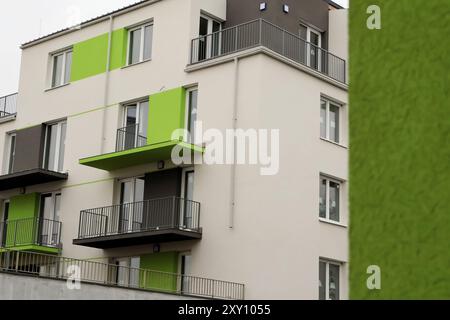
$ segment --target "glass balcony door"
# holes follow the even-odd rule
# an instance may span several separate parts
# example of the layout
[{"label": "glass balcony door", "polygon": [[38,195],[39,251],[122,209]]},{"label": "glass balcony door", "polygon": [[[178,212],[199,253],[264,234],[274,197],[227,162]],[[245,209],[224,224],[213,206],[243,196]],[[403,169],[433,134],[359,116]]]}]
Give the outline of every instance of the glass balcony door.
[{"label": "glass balcony door", "polygon": [[123,233],[136,232],[142,229],[144,206],[144,191],[145,181],[143,176],[138,178],[134,178],[123,180],[121,181],[120,218],[120,231]]},{"label": "glass balcony door", "polygon": [[7,200],[3,202],[3,204],[2,213],[0,221],[0,247],[4,247],[6,246],[7,234],[7,223],[9,212],[9,206],[10,204],[8,200]]},{"label": "glass balcony door", "polygon": [[59,221],[61,205],[61,193],[53,193],[51,194],[45,194],[41,196],[41,212],[40,214],[41,218],[39,221],[38,225],[39,243],[43,245],[50,246],[54,246],[58,245],[59,239]]},{"label": "glass balcony door", "polygon": [[195,173],[193,169],[183,169],[182,190],[182,194],[184,199],[184,203],[180,206],[181,208],[181,216],[180,218],[181,222],[180,226],[187,229],[192,229],[194,224],[193,217],[193,207],[190,202],[193,201],[194,185],[194,173]]},{"label": "glass balcony door", "polygon": [[200,61],[218,56],[220,54],[221,38],[221,34],[222,24],[219,22],[209,17],[205,16],[200,16],[199,36],[198,61]]},{"label": "glass balcony door", "polygon": [[124,111],[124,128],[119,130],[119,137],[122,150],[127,150],[135,148],[140,147],[146,144],[146,140],[147,136],[149,103],[148,101],[144,101],[140,102],[134,103],[125,106]]}]

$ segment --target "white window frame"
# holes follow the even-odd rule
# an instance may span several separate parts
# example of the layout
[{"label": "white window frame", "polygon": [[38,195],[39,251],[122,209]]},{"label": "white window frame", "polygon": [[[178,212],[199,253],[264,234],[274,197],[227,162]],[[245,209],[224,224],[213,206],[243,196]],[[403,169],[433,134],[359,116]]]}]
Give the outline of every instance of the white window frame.
[{"label": "white window frame", "polygon": [[[145,183],[145,176],[143,175],[141,176],[137,176],[128,178],[120,179],[118,181],[118,186],[119,191],[117,204],[118,203],[120,204],[118,205],[131,204],[136,203],[136,184],[137,180],[144,180],[144,185]],[[133,201],[131,202],[126,202],[122,203],[122,184],[125,183],[131,183],[131,191],[133,199]],[[133,224],[134,222],[132,218],[134,217],[134,206],[130,206],[132,207],[128,213],[128,224],[126,233],[133,233]],[[120,223],[121,223],[120,219],[118,219],[117,223],[117,229],[120,230]],[[145,190],[144,192],[144,200],[145,198]]]},{"label": "white window frame", "polygon": [[322,49],[322,36],[321,32],[316,29],[310,27],[310,26],[303,23],[299,24],[305,28],[306,28],[307,35],[305,41],[308,43],[307,48],[307,52],[306,57],[307,65],[312,68],[311,63],[311,46],[309,45],[311,42],[311,32],[316,34],[317,36],[318,34],[318,39],[319,41],[318,46],[320,49],[318,49],[317,56],[318,61],[317,70],[321,71],[321,60],[322,50],[319,50]]},{"label": "white window frame", "polygon": [[[195,188],[195,168],[193,167],[187,167],[182,169],[181,189],[181,199],[184,199],[184,201],[188,200],[189,199],[185,199],[185,195],[186,189],[186,174],[189,172],[193,172],[194,176],[194,183],[193,188]],[[180,209],[180,226],[184,226],[185,224],[185,212],[184,214],[185,208],[183,204]],[[193,201],[193,199],[190,200]]]},{"label": "white window frame", "polygon": [[[151,60],[153,55],[153,46],[152,44],[152,49],[150,53],[150,57],[144,60],[145,42],[145,28],[151,25],[154,30],[154,24],[153,21],[151,21],[128,29],[128,34],[127,55],[127,65],[129,66],[145,62]],[[139,29],[141,30],[140,49],[139,61],[137,62],[131,63],[130,61],[131,45],[131,33]],[[151,40],[153,43],[154,33],[153,35],[154,31],[153,29],[152,32],[152,36]]]},{"label": "white window frame", "polygon": [[[326,132],[325,137],[322,137],[322,133],[320,131],[320,138],[336,144],[342,145],[342,141],[343,113],[343,105],[332,100],[328,99],[324,97],[321,97],[320,102],[320,112],[321,112],[322,105],[322,101],[326,103],[326,109],[325,130]],[[339,136],[338,141],[331,140],[330,135],[331,130],[330,125],[330,104],[334,105],[334,106],[338,107],[338,112],[339,120],[338,125],[339,129],[338,130],[338,134]]]},{"label": "white window frame", "polygon": [[[62,169],[63,170],[59,171],[59,165],[60,165],[59,161],[61,149],[61,142],[62,124],[66,124],[66,139],[67,137],[67,120],[51,123],[46,124],[45,135],[45,141],[43,161],[43,168],[51,171],[58,172],[64,172],[64,162],[65,154],[63,157]],[[57,125],[57,129],[55,147],[55,157],[53,165],[49,163],[48,167],[46,167],[47,157],[47,151],[49,147],[48,144],[48,138],[49,128],[54,125]]]},{"label": "white window frame", "polygon": [[[219,32],[219,37],[218,41],[219,45],[218,52],[221,52],[221,48],[222,40],[221,42],[222,35],[221,31],[223,30],[223,22],[204,13],[200,14],[200,18],[204,18],[208,21],[207,34],[208,35],[212,35],[213,34],[213,30],[214,22],[218,23],[220,25],[219,29],[220,30],[215,32]],[[207,35],[203,40],[207,42],[209,41],[211,43],[206,43],[206,53],[205,51],[206,56],[206,60],[212,57],[213,41],[212,36],[208,37]]]},{"label": "white window frame", "polygon": [[[326,188],[325,211],[325,218],[321,217],[320,216],[320,207],[319,210],[319,219],[323,221],[329,222],[335,224],[341,224],[343,219],[342,218],[342,197],[343,199],[342,193],[342,189],[343,181],[333,178],[331,178],[325,175],[320,175],[319,184],[319,190],[322,183],[322,180],[326,180]],[[330,219],[330,182],[332,182],[338,184],[339,194],[339,205],[338,209],[339,215],[339,219],[338,221]],[[319,202],[320,200],[320,192],[319,194]],[[320,206],[320,201],[319,204]]]},{"label": "white window frame", "polygon": [[[53,235],[54,226],[60,221],[60,217],[59,215],[57,216],[58,212],[56,210],[56,199],[58,195],[60,200],[60,201],[62,201],[62,192],[60,191],[55,191],[57,192],[42,193],[40,196],[39,215],[41,219],[47,219],[44,215],[43,208],[44,210],[44,203],[42,203],[42,198],[47,197],[51,198],[52,212],[52,217],[48,220],[48,225],[49,233],[51,229],[51,233],[50,233],[46,235],[50,238],[47,243],[51,245],[57,245],[57,238],[55,242],[54,240]],[[41,228],[47,224],[44,221],[41,227]],[[61,206],[61,202],[60,203],[60,207]],[[61,211],[61,207],[59,208]],[[42,230],[40,230],[41,232],[42,234]],[[61,230],[58,231],[61,232]]]},{"label": "white window frame", "polygon": [[[180,252],[179,254],[178,265],[178,270],[180,270],[180,274],[182,276],[179,278],[177,286],[180,292],[184,291],[183,290],[184,285],[187,284],[189,287],[189,282],[191,274],[184,274],[182,268],[183,264],[182,263],[183,257],[189,256],[192,262],[192,252],[188,251],[184,252]],[[187,276],[189,278],[184,278],[183,276]],[[192,264],[189,266],[192,267]],[[188,293],[190,292],[185,292]]]},{"label": "white window frame", "polygon": [[[51,79],[50,86],[52,88],[58,88],[58,87],[66,85],[66,84],[70,83],[70,76],[69,79],[65,79],[66,71],[66,61],[68,53],[72,53],[72,59],[73,57],[73,48],[69,48],[64,50],[51,54],[51,74],[50,81]],[[53,84],[54,82],[54,75],[55,61],[57,56],[63,56],[61,75],[61,79],[59,84]]]},{"label": "white window frame", "polygon": [[5,163],[4,170],[5,174],[12,174],[13,172],[14,166],[14,162],[12,163],[12,167],[10,171],[11,161],[11,152],[12,142],[12,138],[15,137],[15,143],[14,150],[13,155],[14,153],[14,157],[13,161],[16,159],[15,158],[17,142],[17,135],[14,131],[13,133],[8,133],[7,136],[7,140],[5,156]]},{"label": "white window frame", "polygon": [[[138,141],[140,125],[141,115],[142,109],[141,104],[146,103],[148,104],[148,108],[150,108],[150,103],[149,99],[142,99],[136,101],[127,103],[122,105],[123,109],[123,113],[122,128],[126,128],[127,126],[127,111],[129,107],[136,106],[136,121],[137,129],[135,135],[135,139],[134,143],[135,149],[138,145]],[[123,143],[122,147],[126,147],[125,146],[126,141],[125,140],[121,143]],[[148,122],[146,126],[149,126]],[[148,128],[145,129],[148,131]],[[147,135],[146,138],[148,138]]]},{"label": "white window frame", "polygon": [[[193,87],[191,87],[187,89],[186,88],[185,115],[185,131],[183,139],[185,143],[186,142],[192,144],[196,144],[196,139],[197,141],[195,129],[195,123],[194,126],[194,135],[191,134],[193,133],[188,131],[190,123],[190,112],[191,114],[190,105],[190,99],[189,99],[191,92],[196,91],[197,91],[197,122],[198,120],[199,98],[199,91],[197,86]],[[192,127],[191,130],[192,131]]]},{"label": "white window frame", "polygon": [[[339,289],[338,287],[339,300],[342,300],[342,275],[343,263],[341,263],[324,259],[320,258],[322,259],[319,259],[319,262],[325,263],[325,300],[330,300],[329,293],[329,269],[330,265],[338,266],[339,268]],[[319,279],[318,279],[320,282],[320,275],[319,273]],[[319,294],[319,299],[320,297],[320,292]],[[319,269],[320,271],[320,266]]]}]

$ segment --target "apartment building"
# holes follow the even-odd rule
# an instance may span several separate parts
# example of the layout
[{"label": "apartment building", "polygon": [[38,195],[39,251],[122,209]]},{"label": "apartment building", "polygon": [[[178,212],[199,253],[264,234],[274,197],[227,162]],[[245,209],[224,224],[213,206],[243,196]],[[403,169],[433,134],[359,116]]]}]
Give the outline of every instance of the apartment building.
[{"label": "apartment building", "polygon": [[[0,99],[0,148],[3,152],[1,159],[0,193],[1,249],[3,268],[7,269],[16,261],[15,267],[47,275],[67,272],[51,262],[66,257],[107,266],[101,274],[102,282],[113,285],[234,299],[346,299],[348,264],[348,175],[347,12],[329,0],[146,0],[85,22],[78,27],[59,31],[24,44],[18,95]],[[173,149],[200,159],[208,153],[209,143],[195,125],[201,122],[203,130],[256,129],[279,130],[279,168],[274,175],[261,175],[260,166],[253,164],[204,164],[175,163],[172,154]],[[149,270],[165,275],[163,281],[149,275]],[[88,270],[81,270],[81,278],[89,280]],[[190,134],[172,134],[178,129],[186,129]],[[35,257],[32,263],[19,257]],[[38,263],[41,256],[47,263]]]}]

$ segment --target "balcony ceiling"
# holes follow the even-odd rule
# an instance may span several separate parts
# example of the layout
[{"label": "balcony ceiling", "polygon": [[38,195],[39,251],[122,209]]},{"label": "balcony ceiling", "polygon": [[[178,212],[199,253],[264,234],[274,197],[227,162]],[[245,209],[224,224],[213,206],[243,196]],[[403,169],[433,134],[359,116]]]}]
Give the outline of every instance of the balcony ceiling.
[{"label": "balcony ceiling", "polygon": [[172,150],[175,146],[179,146],[185,151],[204,153],[204,148],[184,142],[175,140],[166,142],[149,145],[124,151],[105,154],[97,156],[80,159],[79,163],[83,165],[108,171],[116,170],[128,167],[151,163],[157,161],[171,159]]},{"label": "balcony ceiling", "polygon": [[202,234],[201,231],[194,231],[172,228],[167,229],[147,231],[104,236],[93,238],[77,239],[73,240],[73,244],[95,248],[104,249],[120,247],[124,247],[147,244],[179,241],[188,240],[197,240],[202,238]]},{"label": "balcony ceiling", "polygon": [[56,181],[67,180],[69,174],[55,172],[42,169],[33,169],[0,176],[0,191],[3,191],[18,188],[34,185],[47,183]]}]

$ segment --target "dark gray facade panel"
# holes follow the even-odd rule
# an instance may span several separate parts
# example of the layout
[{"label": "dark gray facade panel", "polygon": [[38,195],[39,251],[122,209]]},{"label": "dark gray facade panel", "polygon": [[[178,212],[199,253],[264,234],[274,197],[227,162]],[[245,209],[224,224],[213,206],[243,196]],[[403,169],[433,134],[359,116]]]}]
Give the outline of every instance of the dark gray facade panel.
[{"label": "dark gray facade panel", "polygon": [[42,125],[33,127],[17,131],[16,134],[16,147],[14,165],[13,172],[19,172],[28,170],[33,169],[41,168],[43,161],[44,137],[44,126]]},{"label": "dark gray facade panel", "polygon": [[[227,19],[225,27],[230,27],[256,19],[262,18],[283,28],[297,35],[299,34],[299,24],[302,21],[317,27],[320,31],[324,32],[328,31],[329,19],[329,4],[323,0],[227,0]],[[267,9],[264,11],[260,11],[260,5],[263,1],[267,3]],[[285,4],[289,6],[289,13],[283,13],[283,7]]]},{"label": "dark gray facade panel", "polygon": [[168,197],[180,197],[181,187],[182,169],[175,169],[155,172],[146,174],[145,181],[144,198],[147,200],[163,198]]}]

